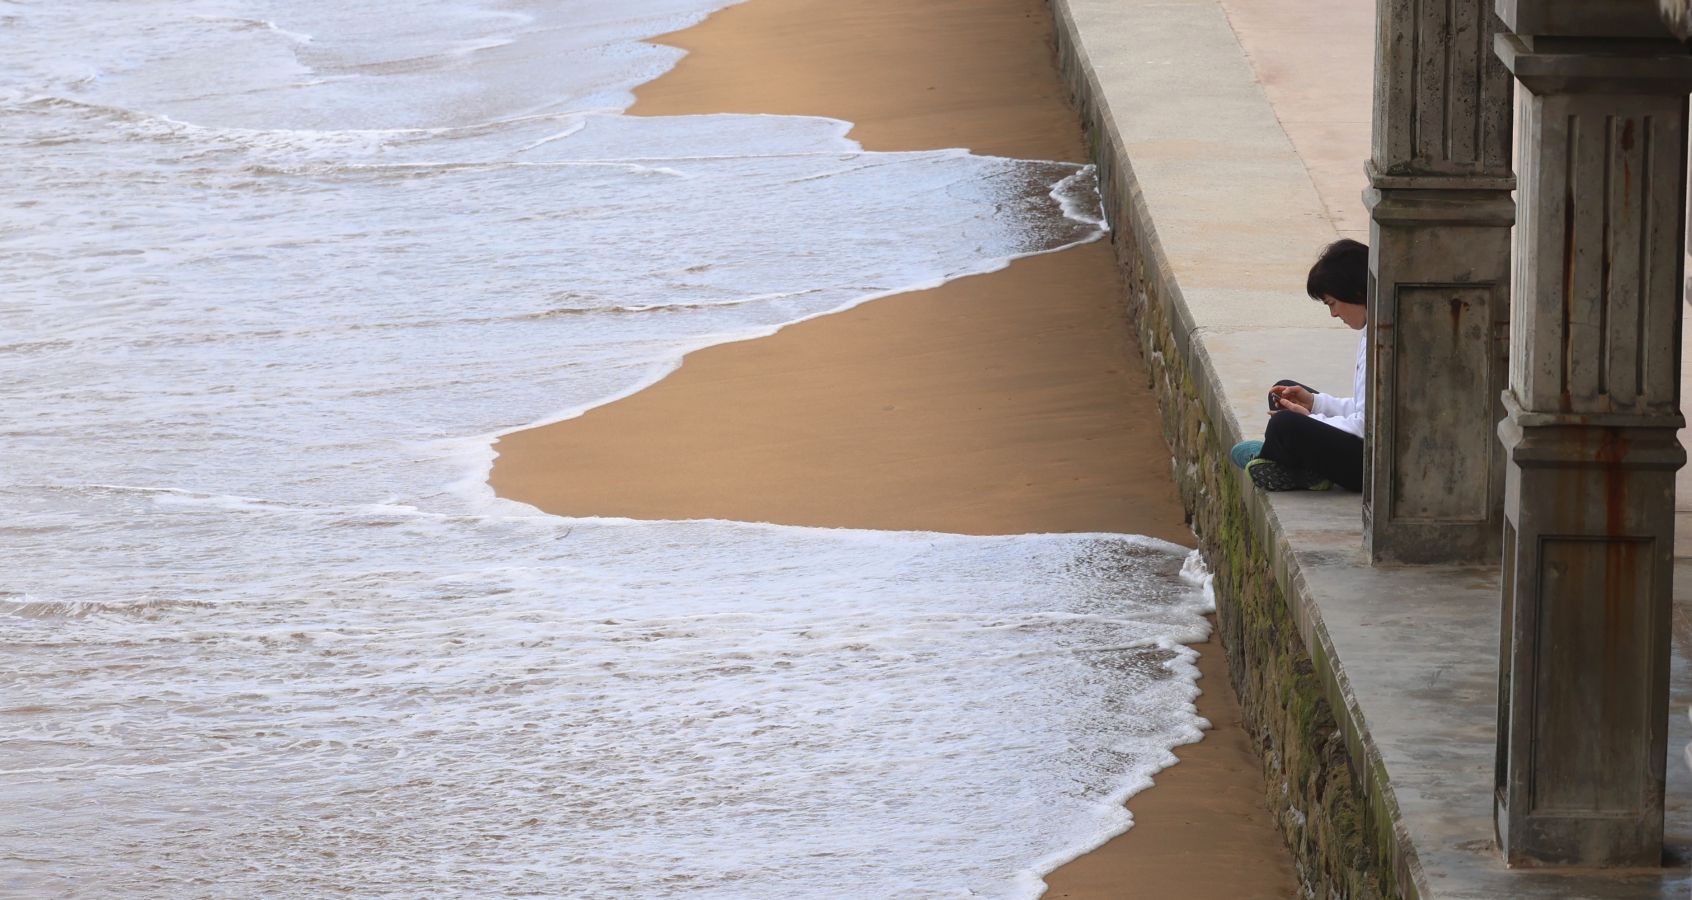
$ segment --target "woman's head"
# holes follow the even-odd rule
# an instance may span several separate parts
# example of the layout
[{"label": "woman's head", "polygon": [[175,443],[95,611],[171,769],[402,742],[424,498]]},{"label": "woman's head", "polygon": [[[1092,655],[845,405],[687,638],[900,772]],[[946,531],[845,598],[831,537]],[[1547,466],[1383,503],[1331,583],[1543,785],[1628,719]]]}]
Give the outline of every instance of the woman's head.
[{"label": "woman's head", "polygon": [[1368,246],[1352,239],[1341,239],[1328,245],[1310,269],[1307,279],[1307,292],[1312,299],[1323,300],[1326,296],[1342,302],[1364,305],[1367,300]]},{"label": "woman's head", "polygon": [[1327,246],[1312,266],[1307,277],[1307,292],[1309,296],[1327,305],[1331,316],[1342,319],[1349,328],[1361,329],[1365,326],[1368,283],[1368,246],[1354,240],[1343,238]]}]

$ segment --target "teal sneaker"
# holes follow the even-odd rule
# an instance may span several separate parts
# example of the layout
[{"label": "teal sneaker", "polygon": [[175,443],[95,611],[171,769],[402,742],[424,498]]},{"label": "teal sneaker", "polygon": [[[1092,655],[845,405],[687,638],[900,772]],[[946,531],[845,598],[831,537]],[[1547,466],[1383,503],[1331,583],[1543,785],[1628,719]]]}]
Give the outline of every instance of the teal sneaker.
[{"label": "teal sneaker", "polygon": [[1301,490],[1324,491],[1332,487],[1331,481],[1301,470],[1290,468],[1268,459],[1258,458],[1250,460],[1244,468],[1255,485],[1266,491],[1286,491]]},{"label": "teal sneaker", "polygon": [[1258,458],[1263,446],[1263,441],[1255,440],[1247,440],[1234,445],[1230,452],[1230,458],[1237,467],[1244,468],[1252,461]]}]

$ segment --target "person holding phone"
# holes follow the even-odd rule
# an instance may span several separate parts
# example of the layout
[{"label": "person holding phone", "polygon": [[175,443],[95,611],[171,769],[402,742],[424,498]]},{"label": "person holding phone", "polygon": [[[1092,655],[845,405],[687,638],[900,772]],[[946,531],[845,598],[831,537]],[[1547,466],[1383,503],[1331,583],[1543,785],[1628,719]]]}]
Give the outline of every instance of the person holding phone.
[{"label": "person holding phone", "polygon": [[1266,490],[1326,490],[1335,485],[1354,492],[1362,489],[1364,406],[1366,388],[1368,247],[1354,240],[1342,239],[1326,247],[1309,272],[1306,293],[1326,306],[1331,317],[1360,332],[1354,371],[1354,391],[1351,397],[1334,397],[1292,380],[1281,380],[1269,389],[1269,420],[1263,441],[1243,441],[1231,450],[1232,461],[1246,469],[1254,484]]}]

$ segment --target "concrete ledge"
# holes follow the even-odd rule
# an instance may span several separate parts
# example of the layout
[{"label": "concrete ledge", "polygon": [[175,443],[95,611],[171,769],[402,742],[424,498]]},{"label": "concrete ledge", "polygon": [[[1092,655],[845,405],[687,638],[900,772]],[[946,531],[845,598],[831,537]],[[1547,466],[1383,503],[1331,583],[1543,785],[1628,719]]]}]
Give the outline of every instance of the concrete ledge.
[{"label": "concrete ledge", "polygon": [[[1499,613],[1497,577],[1494,568],[1369,568],[1362,552],[1360,502],[1356,495],[1264,494],[1227,463],[1224,454],[1235,441],[1262,433],[1264,387],[1279,377],[1348,386],[1356,336],[1325,322],[1301,291],[1308,262],[1338,233],[1216,0],[1053,0],[1061,61],[1088,126],[1146,360],[1161,395],[1182,496],[1217,579],[1223,639],[1249,725],[1263,747],[1269,797],[1295,855],[1308,897],[1685,897],[1691,880],[1683,867],[1620,871],[1509,871],[1493,850],[1491,814]],[[1668,837],[1672,845],[1692,846],[1692,774],[1670,764]],[[1689,628],[1676,628],[1675,709],[1692,700],[1685,662]],[[1672,759],[1692,736],[1686,715],[1670,715]],[[1690,621],[1683,588],[1677,591],[1677,622]]]}]

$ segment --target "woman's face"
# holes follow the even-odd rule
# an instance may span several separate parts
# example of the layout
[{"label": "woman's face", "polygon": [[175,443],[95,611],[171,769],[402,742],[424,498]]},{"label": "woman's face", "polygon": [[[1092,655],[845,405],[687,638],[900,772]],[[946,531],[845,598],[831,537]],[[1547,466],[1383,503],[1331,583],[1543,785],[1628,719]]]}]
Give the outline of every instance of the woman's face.
[{"label": "woman's face", "polygon": [[1331,296],[1324,295],[1322,301],[1327,305],[1331,317],[1338,318],[1353,330],[1362,330],[1365,326],[1367,318],[1367,305],[1338,300]]}]

